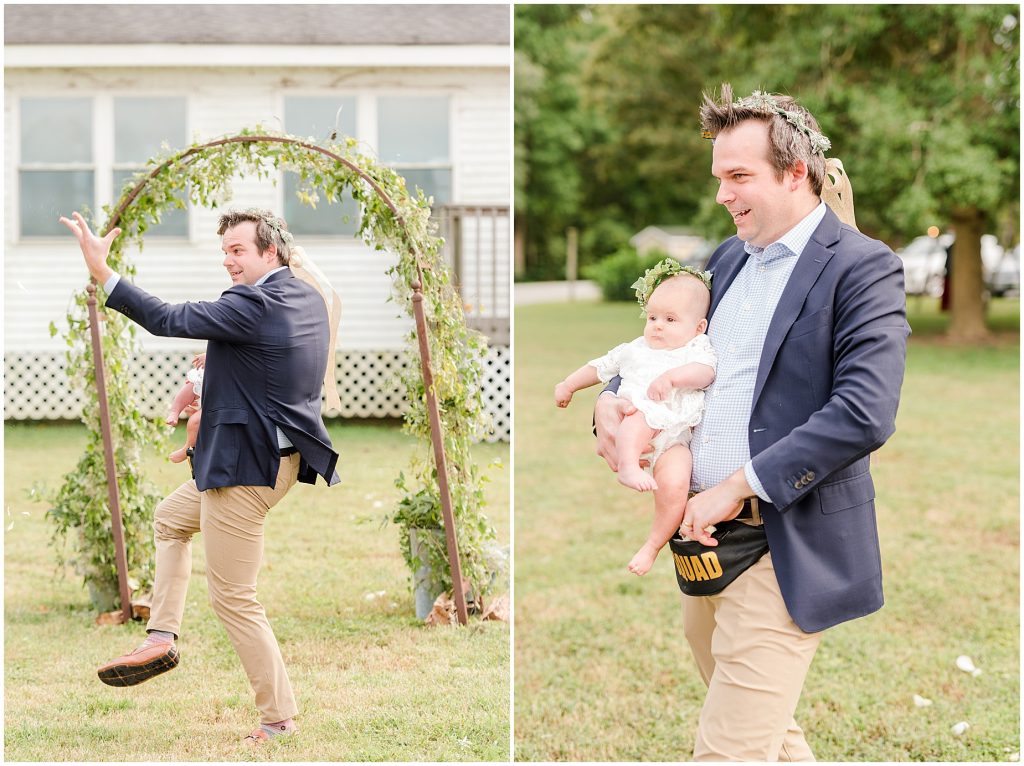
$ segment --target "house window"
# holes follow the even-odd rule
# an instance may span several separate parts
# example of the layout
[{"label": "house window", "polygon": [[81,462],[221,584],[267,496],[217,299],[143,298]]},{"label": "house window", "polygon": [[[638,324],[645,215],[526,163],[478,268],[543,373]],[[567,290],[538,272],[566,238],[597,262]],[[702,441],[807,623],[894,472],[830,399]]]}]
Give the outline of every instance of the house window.
[{"label": "house window", "polygon": [[[146,169],[145,162],[151,157],[184,147],[187,140],[186,116],[187,108],[185,98],[115,98],[113,103],[114,117],[114,138],[113,195],[115,200],[120,198],[123,185],[137,172]],[[188,237],[188,207],[168,209],[161,214],[161,222],[147,229],[147,236]]]},{"label": "house window", "polygon": [[[299,235],[353,236],[359,228],[359,206],[346,189],[341,199],[329,204],[323,191],[314,187],[320,199],[315,209],[304,203],[295,195],[300,186],[299,174],[285,171],[283,212],[290,231]],[[337,129],[338,136],[354,136],[356,131],[356,97],[285,97],[285,131],[293,135],[312,138],[314,142],[323,142]]]},{"label": "house window", "polygon": [[381,159],[405,177],[409,189],[421,188],[427,197],[434,197],[434,209],[452,200],[452,165],[450,156],[449,101],[447,96],[387,96],[378,98],[378,149]]},{"label": "house window", "polygon": [[[57,221],[58,217],[87,207],[94,216],[99,215],[103,204],[116,201],[125,182],[144,167],[150,156],[167,152],[164,143],[177,150],[186,144],[186,98],[119,98],[57,97],[52,98],[24,98],[20,100],[19,220],[21,237],[66,236],[66,229]],[[188,210],[174,209],[163,213],[161,223],[150,228],[146,235],[184,237],[188,235]],[[108,191],[97,179],[108,179],[112,181],[112,192]],[[96,126],[112,125],[114,129],[104,128],[97,133]]]},{"label": "house window", "polygon": [[94,186],[92,101],[88,98],[25,98],[20,101],[20,157],[19,176],[20,232],[25,237],[66,235],[66,229],[56,219],[86,205],[95,211]]}]

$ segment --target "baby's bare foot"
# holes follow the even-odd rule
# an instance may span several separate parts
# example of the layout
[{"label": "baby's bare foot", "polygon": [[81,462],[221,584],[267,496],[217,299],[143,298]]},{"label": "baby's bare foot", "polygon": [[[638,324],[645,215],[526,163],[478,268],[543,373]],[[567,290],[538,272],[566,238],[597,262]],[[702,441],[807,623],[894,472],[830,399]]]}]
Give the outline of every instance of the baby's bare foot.
[{"label": "baby's bare foot", "polygon": [[187,455],[187,447],[183,447],[170,454],[169,458],[172,463],[181,463],[186,459]]},{"label": "baby's bare foot", "polygon": [[621,468],[617,475],[619,482],[626,486],[641,492],[648,491],[653,491],[658,489],[658,485],[652,477],[637,466],[627,468]]},{"label": "baby's bare foot", "polygon": [[627,567],[629,571],[639,576],[646,574],[652,566],[658,554],[659,550],[647,542],[634,556]]}]

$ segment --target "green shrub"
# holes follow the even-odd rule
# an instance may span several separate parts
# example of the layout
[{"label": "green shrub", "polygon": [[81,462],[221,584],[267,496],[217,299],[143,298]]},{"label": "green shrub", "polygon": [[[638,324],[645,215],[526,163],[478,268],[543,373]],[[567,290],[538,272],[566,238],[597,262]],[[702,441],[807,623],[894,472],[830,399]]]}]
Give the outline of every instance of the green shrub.
[{"label": "green shrub", "polygon": [[595,281],[600,287],[604,301],[636,301],[635,291],[629,287],[644,274],[645,270],[653,267],[667,256],[664,252],[652,251],[641,257],[632,246],[627,246],[600,261],[585,268],[582,273],[586,278]]}]

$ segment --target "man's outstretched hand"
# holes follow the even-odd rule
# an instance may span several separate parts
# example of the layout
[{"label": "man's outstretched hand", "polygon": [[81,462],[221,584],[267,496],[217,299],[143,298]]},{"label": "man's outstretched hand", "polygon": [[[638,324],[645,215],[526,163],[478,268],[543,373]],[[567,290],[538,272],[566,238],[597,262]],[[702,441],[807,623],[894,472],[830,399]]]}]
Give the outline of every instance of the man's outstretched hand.
[{"label": "man's outstretched hand", "polygon": [[121,232],[121,228],[114,228],[102,239],[93,233],[82,215],[76,211],[72,213],[72,220],[62,216],[59,221],[69,228],[78,241],[90,274],[101,286],[115,273],[108,267],[106,262],[112,242]]}]

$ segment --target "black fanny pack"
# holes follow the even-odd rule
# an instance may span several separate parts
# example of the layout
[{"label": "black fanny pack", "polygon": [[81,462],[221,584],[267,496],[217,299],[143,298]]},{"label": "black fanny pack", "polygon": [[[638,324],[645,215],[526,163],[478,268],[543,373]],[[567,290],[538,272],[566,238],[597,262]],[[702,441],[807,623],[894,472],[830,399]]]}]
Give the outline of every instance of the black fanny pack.
[{"label": "black fanny pack", "polygon": [[702,545],[694,540],[682,540],[678,534],[669,540],[679,587],[684,594],[691,596],[707,596],[717,594],[737,578],[740,574],[759,560],[769,550],[764,525],[753,525],[734,520],[718,523],[712,537],[718,541],[718,545],[714,547]]}]

